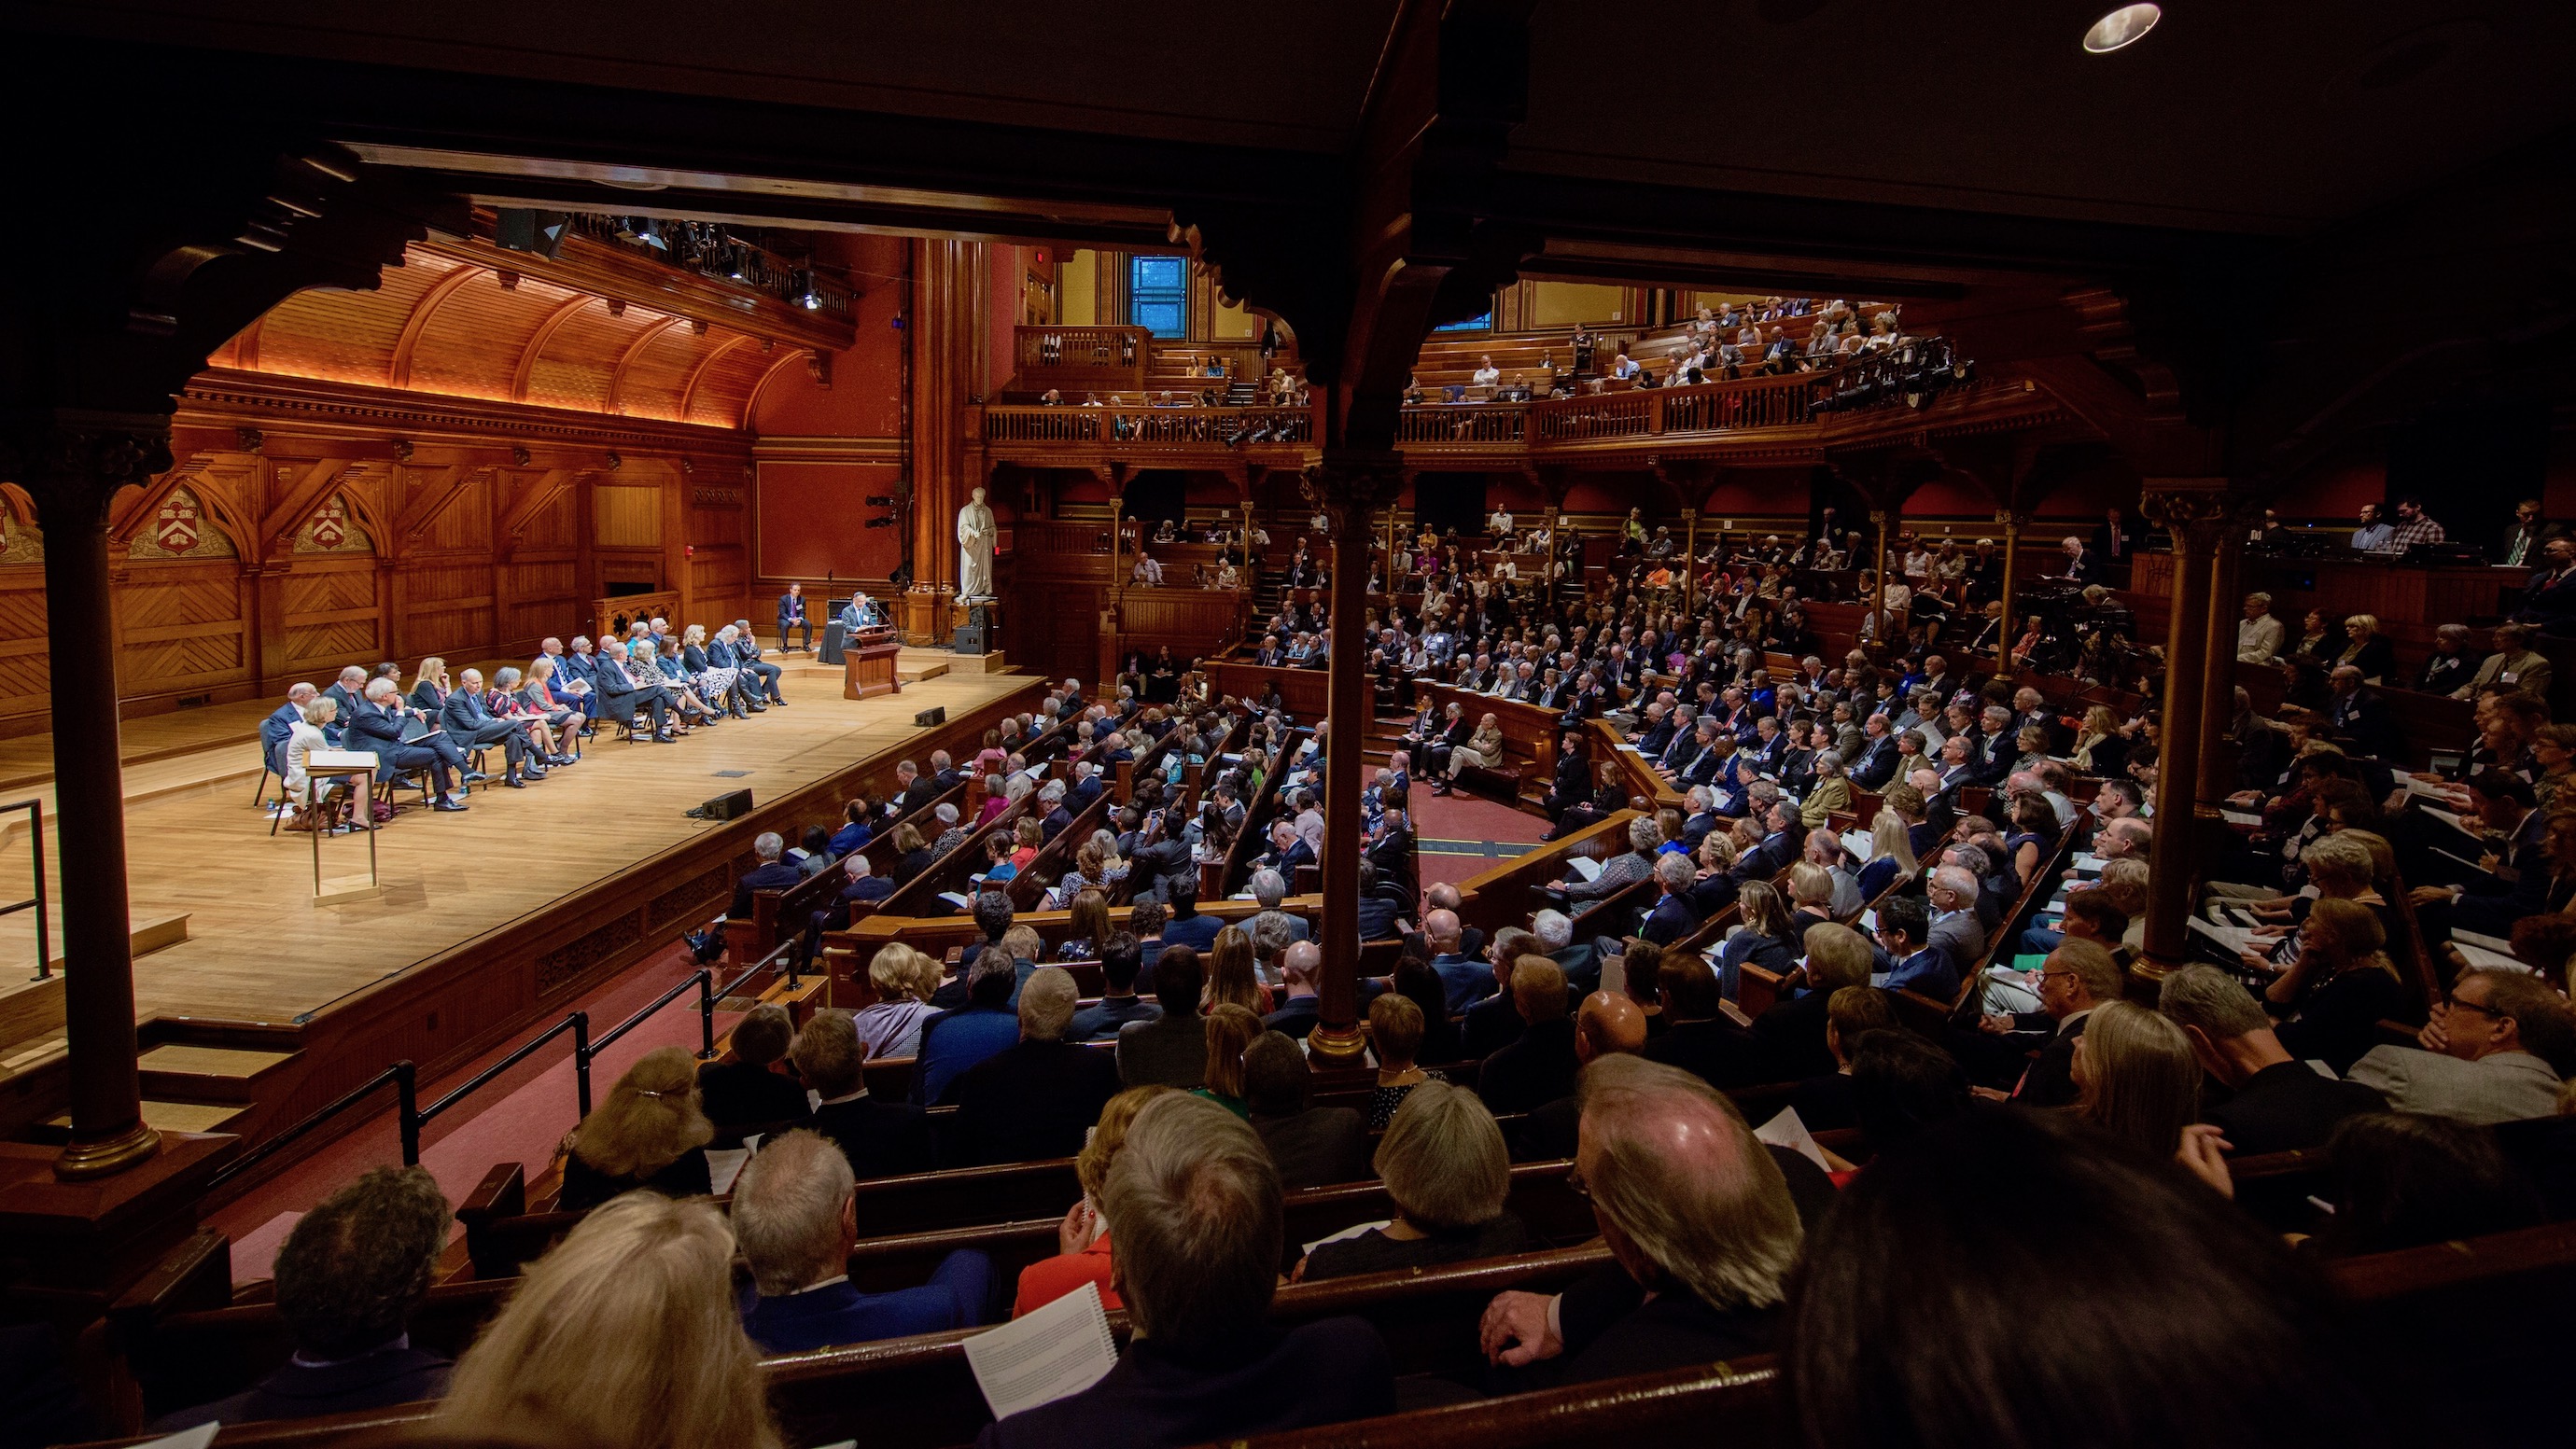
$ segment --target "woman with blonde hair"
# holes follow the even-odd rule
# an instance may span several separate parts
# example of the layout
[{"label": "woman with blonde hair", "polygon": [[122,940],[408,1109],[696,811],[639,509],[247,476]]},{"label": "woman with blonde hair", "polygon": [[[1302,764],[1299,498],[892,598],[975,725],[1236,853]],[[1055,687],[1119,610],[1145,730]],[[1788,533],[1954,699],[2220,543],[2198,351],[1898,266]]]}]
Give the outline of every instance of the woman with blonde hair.
[{"label": "woman with blonde hair", "polygon": [[1882,807],[1874,818],[1871,831],[1872,843],[1870,859],[1860,872],[1857,886],[1864,901],[1875,901],[1892,886],[1914,881],[1922,869],[1911,847],[1909,828],[1896,811]]},{"label": "woman with blonde hair", "polygon": [[2119,731],[2119,722],[2108,707],[2096,704],[2088,709],[2083,719],[2074,748],[2068,758],[2075,770],[2086,775],[2109,776],[2121,774],[2125,766],[2129,742]]},{"label": "woman with blonde hair", "polygon": [[2344,621],[2349,641],[2333,661],[2336,665],[2350,664],[2360,670],[2366,685],[2382,685],[2394,666],[2394,648],[2390,639],[2378,631],[2379,621],[2371,614],[2354,614]]},{"label": "woman with blonde hair", "polygon": [[1178,1089],[1160,1084],[1125,1089],[1108,1101],[1074,1165],[1083,1196],[1059,1224],[1059,1255],[1029,1265],[1021,1271],[1011,1316],[1020,1317],[1090,1282],[1098,1284],[1104,1308],[1114,1310],[1124,1306],[1114,1285],[1110,1226],[1100,1213],[1100,1200],[1111,1166],[1135,1117],[1151,1100]]},{"label": "woman with blonde hair", "polygon": [[2313,901],[2297,934],[2297,952],[2290,965],[2265,988],[2264,999],[2273,1011],[2293,1014],[2276,1029],[2282,1045],[2296,1060],[2321,1060],[2339,1074],[2346,1072],[2378,1042],[2378,1023],[2406,1012],[2404,984],[2384,950],[2388,935],[2377,912],[2359,900],[2327,894]]},{"label": "woman with blonde hair", "polygon": [[695,1058],[684,1047],[670,1046],[647,1052],[616,1081],[605,1102],[569,1135],[559,1210],[591,1209],[625,1192],[643,1189],[675,1197],[710,1194],[712,1187],[704,1149],[715,1130],[700,1106]]},{"label": "woman with blonde hair", "polygon": [[634,1449],[778,1449],[781,1439],[768,1411],[756,1350],[745,1333],[732,1287],[733,1235],[716,1207],[639,1192],[626,1194],[588,1214],[561,1243],[530,1268],[524,1281],[457,1364],[435,1419],[440,1429],[463,1436],[502,1428]]},{"label": "woman with blonde hair", "polygon": [[1270,1011],[1269,994],[1256,973],[1256,955],[1251,937],[1241,926],[1226,926],[1219,931],[1209,953],[1207,981],[1203,991],[1202,1012],[1211,1012],[1220,1005],[1231,1004],[1244,1008],[1257,1017]]},{"label": "woman with blonde hair", "polygon": [[2123,1000],[2100,1004],[2087,1016],[2083,1032],[2076,1038],[2071,1074],[2080,1094],[2078,1114],[2092,1125],[2157,1157],[2174,1158],[2180,1151],[2185,1129],[2199,1118],[2202,1069],[2183,1030],[2158,1012]]},{"label": "woman with blonde hair", "polygon": [[302,705],[285,744],[283,790],[295,808],[289,828],[301,831],[334,831],[343,824],[342,808],[346,801],[333,799],[343,782],[326,780],[317,787],[309,772],[309,756],[315,750],[330,749],[327,731],[337,718],[338,704],[334,698],[323,694]]},{"label": "woman with blonde hair", "polygon": [[878,1001],[853,1013],[853,1027],[866,1059],[916,1057],[922,1024],[937,1011],[928,1002],[943,980],[941,962],[902,942],[888,942],[870,959],[866,974]]},{"label": "woman with blonde hair", "polygon": [[1219,1002],[1206,1013],[1203,1026],[1206,1052],[1203,1086],[1192,1090],[1194,1095],[1210,1098],[1247,1121],[1251,1115],[1245,1093],[1244,1051],[1266,1030],[1260,1016],[1246,1007],[1230,1002]]},{"label": "woman with blonde hair", "polygon": [[702,699],[721,702],[726,711],[738,718],[747,717],[733,696],[738,669],[714,665],[705,647],[709,633],[703,624],[689,624],[683,631],[680,653],[684,671]]},{"label": "woman with blonde hair", "polygon": [[446,662],[441,656],[429,656],[424,658],[416,674],[415,685],[409,696],[409,707],[425,711],[434,717],[442,712],[445,700],[453,689]]},{"label": "woman with blonde hair", "polygon": [[1736,996],[1741,965],[1749,961],[1777,974],[1787,974],[1802,951],[1802,933],[1773,885],[1766,881],[1744,881],[1737,894],[1741,923],[1726,939],[1716,964],[1720,977],[1722,995],[1732,1001]]},{"label": "woman with blonde hair", "polygon": [[1420,1268],[1512,1255],[1534,1246],[1528,1227],[1505,1208],[1510,1186],[1510,1162],[1498,1123],[1474,1093],[1444,1082],[1417,1085],[1396,1112],[1372,1160],[1396,1209],[1388,1225],[1318,1247],[1301,1262],[1292,1276],[1301,1281]]}]

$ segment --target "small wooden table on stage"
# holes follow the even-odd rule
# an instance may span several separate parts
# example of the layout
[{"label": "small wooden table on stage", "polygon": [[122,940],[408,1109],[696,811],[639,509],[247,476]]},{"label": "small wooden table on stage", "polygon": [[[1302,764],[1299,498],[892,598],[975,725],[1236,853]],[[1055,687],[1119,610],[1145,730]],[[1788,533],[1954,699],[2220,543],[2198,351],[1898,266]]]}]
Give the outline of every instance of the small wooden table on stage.
[{"label": "small wooden table on stage", "polygon": [[897,657],[901,647],[894,631],[890,626],[858,630],[844,641],[844,699],[858,700],[900,692],[901,687],[897,672]]}]

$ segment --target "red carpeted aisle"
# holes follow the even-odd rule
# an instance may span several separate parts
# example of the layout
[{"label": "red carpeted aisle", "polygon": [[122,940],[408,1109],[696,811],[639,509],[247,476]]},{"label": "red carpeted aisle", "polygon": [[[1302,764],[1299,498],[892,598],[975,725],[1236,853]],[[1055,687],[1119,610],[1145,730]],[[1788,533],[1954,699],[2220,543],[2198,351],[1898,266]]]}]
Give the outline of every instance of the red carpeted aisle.
[{"label": "red carpeted aisle", "polygon": [[[519,1161],[533,1181],[579,1118],[569,1032],[438,1118],[425,1133],[421,1162],[432,1171],[452,1204],[464,1198],[496,1163]],[[328,1146],[215,1213],[207,1224],[231,1236],[235,1282],[265,1278],[295,1217],[371,1167],[400,1163],[399,1133],[389,1096],[385,1107]],[[685,947],[678,944],[635,967],[578,1006],[588,1012],[592,1036],[604,1035],[695,970]],[[697,1049],[701,1038],[695,991],[674,1000],[592,1061],[592,1102],[603,1102],[617,1076],[648,1050],[672,1044]],[[542,1029],[537,1026],[442,1080],[420,1084],[424,1108]],[[737,1018],[719,1011],[714,1023],[719,1038]]]},{"label": "red carpeted aisle", "polygon": [[1421,881],[1425,887],[1438,882],[1457,882],[1475,876],[1537,843],[1549,826],[1545,819],[1463,791],[1443,799],[1432,794],[1428,783],[1417,781],[1409,793],[1414,810]]}]

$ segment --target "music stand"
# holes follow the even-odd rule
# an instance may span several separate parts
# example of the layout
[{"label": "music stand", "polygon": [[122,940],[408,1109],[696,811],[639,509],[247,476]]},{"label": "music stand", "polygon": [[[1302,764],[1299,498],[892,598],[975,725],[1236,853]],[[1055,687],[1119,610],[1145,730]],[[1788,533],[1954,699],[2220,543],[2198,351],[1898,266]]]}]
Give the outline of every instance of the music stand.
[{"label": "music stand", "polygon": [[[314,892],[317,903],[328,903],[364,894],[375,889],[379,883],[374,821],[368,786],[378,768],[378,757],[372,752],[344,751],[312,751],[307,758],[307,776],[316,783],[347,779],[354,798],[359,802],[369,849],[369,873],[363,880],[355,875],[323,880],[319,843],[326,831],[318,829],[309,832],[312,838]],[[318,787],[314,792],[317,802],[323,793]]]}]

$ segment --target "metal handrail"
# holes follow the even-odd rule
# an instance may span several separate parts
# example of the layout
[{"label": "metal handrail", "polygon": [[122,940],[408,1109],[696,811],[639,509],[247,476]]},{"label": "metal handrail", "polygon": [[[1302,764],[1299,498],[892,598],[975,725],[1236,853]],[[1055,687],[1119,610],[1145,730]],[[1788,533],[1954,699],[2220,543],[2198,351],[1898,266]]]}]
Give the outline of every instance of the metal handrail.
[{"label": "metal handrail", "polygon": [[50,947],[41,800],[30,799],[0,805],[0,813],[24,809],[30,813],[30,839],[33,868],[33,896],[28,899],[0,905],[0,917],[31,908],[36,911],[36,927],[38,971],[33,980],[42,980],[51,978]]},{"label": "metal handrail", "polygon": [[266,1141],[216,1172],[207,1182],[208,1190],[218,1188],[365,1098],[390,1080],[396,1087],[404,1166],[419,1164],[419,1138],[416,1096],[415,1064],[407,1059],[393,1064],[293,1126]]},{"label": "metal handrail", "polygon": [[587,1012],[577,1010],[416,1114],[416,1121],[408,1130],[413,1132],[565,1032],[572,1032],[575,1040],[573,1055],[576,1071],[577,1093],[581,1115],[589,1115],[591,1094]]}]

